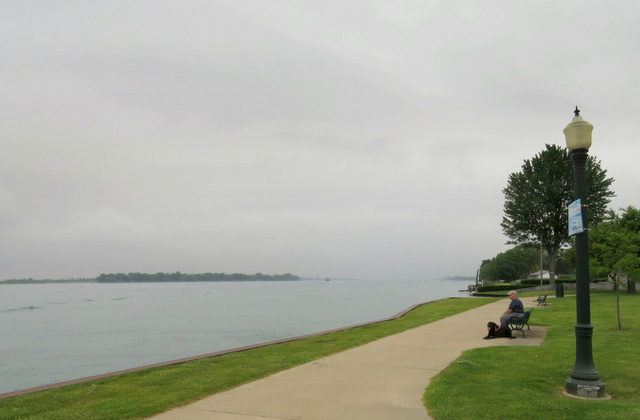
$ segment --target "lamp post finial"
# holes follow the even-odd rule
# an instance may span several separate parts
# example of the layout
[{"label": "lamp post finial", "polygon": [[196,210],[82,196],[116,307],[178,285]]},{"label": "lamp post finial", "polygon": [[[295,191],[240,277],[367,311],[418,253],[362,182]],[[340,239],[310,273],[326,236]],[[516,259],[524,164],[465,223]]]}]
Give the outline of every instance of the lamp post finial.
[{"label": "lamp post finial", "polygon": [[580,110],[579,111],[578,107],[577,105],[574,112],[575,116],[579,116]]}]

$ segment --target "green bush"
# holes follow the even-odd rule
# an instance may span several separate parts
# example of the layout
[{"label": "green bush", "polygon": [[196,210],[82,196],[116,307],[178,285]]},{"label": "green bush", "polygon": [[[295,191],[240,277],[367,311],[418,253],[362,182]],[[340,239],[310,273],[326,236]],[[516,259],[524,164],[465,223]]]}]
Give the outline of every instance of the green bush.
[{"label": "green bush", "polygon": [[[540,279],[522,279],[515,283],[497,283],[486,286],[478,286],[478,292],[504,291],[521,289],[524,288],[535,287],[540,285]],[[575,278],[556,278],[555,281],[556,284],[560,284],[575,283]],[[549,285],[549,279],[543,279],[543,285]],[[597,282],[602,281],[602,279],[592,279],[591,282]]]},{"label": "green bush", "polygon": [[502,291],[507,291],[512,290],[517,287],[515,286],[510,284],[506,284],[502,283],[504,284],[495,284],[487,286],[479,286],[478,288],[478,292]]},{"label": "green bush", "polygon": [[[526,279],[522,279],[519,284],[523,287],[532,287],[539,286],[540,284],[540,279],[538,278],[530,278]],[[543,285],[548,285],[549,283],[549,279],[543,279],[543,282],[542,280]]]}]

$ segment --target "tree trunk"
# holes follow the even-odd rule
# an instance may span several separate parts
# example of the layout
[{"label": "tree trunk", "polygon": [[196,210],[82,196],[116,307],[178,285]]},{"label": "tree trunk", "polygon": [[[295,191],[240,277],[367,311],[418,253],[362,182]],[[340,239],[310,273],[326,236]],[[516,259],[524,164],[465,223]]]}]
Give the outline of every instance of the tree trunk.
[{"label": "tree trunk", "polygon": [[616,293],[617,303],[617,313],[618,329],[621,330],[621,326],[620,307],[620,292],[619,289]]},{"label": "tree trunk", "polygon": [[636,285],[634,280],[630,279],[627,282],[627,293],[631,294],[635,294],[636,292]]},{"label": "tree trunk", "polygon": [[558,251],[556,250],[551,250],[547,249],[548,254],[549,258],[548,264],[549,268],[549,277],[550,285],[554,286],[555,284],[555,264],[556,256]]}]

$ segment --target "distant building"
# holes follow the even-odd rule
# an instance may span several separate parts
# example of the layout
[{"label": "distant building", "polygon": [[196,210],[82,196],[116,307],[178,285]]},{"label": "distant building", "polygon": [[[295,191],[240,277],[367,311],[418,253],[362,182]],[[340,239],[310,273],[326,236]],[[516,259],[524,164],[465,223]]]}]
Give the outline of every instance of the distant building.
[{"label": "distant building", "polygon": [[[532,279],[533,278],[540,278],[540,271],[536,271],[538,272],[529,273],[528,278]],[[550,279],[550,272],[547,270],[542,270],[542,278],[545,279]]]}]

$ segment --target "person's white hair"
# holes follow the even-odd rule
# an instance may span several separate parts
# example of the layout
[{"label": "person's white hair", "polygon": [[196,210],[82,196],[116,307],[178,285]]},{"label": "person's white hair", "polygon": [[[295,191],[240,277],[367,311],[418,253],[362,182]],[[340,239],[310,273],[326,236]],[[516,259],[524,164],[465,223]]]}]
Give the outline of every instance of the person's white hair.
[{"label": "person's white hair", "polygon": [[514,295],[517,296],[517,291],[513,290],[512,290],[508,293],[509,297],[510,295]]}]

